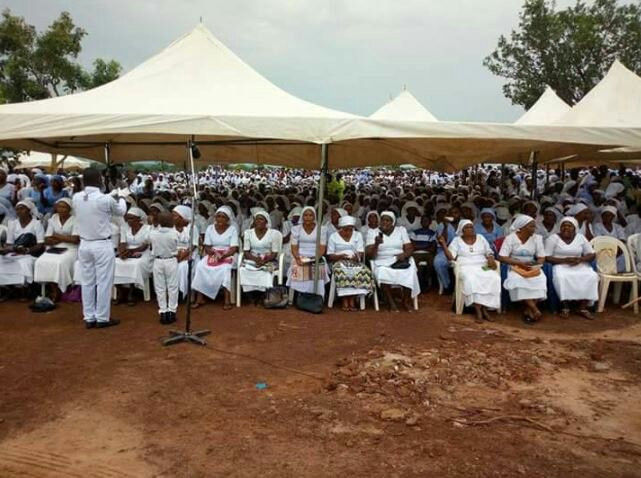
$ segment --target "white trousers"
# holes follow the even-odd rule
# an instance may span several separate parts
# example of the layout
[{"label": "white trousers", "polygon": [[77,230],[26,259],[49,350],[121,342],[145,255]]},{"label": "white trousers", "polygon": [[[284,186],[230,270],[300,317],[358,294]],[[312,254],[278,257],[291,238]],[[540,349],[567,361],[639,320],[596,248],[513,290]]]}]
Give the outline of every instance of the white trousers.
[{"label": "white trousers", "polygon": [[176,312],[178,303],[179,285],[178,263],[176,258],[164,259],[156,258],[153,263],[153,270],[154,286],[157,298],[159,309],[159,313],[172,312]]},{"label": "white trousers", "polygon": [[99,241],[81,241],[78,252],[78,256],[81,272],[81,284],[84,320],[88,322],[106,322],[110,320],[111,294],[114,280],[115,262],[115,256],[111,240]]}]

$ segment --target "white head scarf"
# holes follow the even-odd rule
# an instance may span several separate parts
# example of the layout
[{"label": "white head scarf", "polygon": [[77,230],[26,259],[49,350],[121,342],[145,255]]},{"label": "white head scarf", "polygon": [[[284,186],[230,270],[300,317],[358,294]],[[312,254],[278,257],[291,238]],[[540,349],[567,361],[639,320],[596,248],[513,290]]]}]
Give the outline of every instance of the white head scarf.
[{"label": "white head scarf", "polygon": [[457,236],[462,236],[462,233],[465,226],[469,225],[473,225],[473,222],[467,219],[461,219],[458,224],[456,231]]},{"label": "white head scarf", "polygon": [[397,224],[396,223],[396,218],[395,214],[391,211],[385,211],[380,214],[380,216],[381,218],[386,216],[392,219],[393,225]]},{"label": "white head scarf", "polygon": [[71,214],[73,214],[73,208],[71,199],[66,197],[65,197],[58,199],[55,203],[56,205],[60,203],[63,203],[67,205],[71,210]]},{"label": "white head scarf", "polygon": [[356,223],[356,219],[354,217],[350,216],[344,216],[339,219],[339,228],[348,227],[355,227]]},{"label": "white head scarf", "polygon": [[579,233],[579,227],[578,222],[574,217],[570,216],[566,216],[561,219],[559,223],[559,227],[565,222],[571,223],[574,227],[575,228],[575,232]]},{"label": "white head scarf", "polygon": [[228,206],[223,205],[218,208],[215,212],[215,214],[221,213],[227,216],[231,223],[234,219],[234,215],[232,209]]},{"label": "white head scarf", "polygon": [[193,216],[192,210],[190,207],[182,205],[177,205],[179,206],[174,207],[173,211],[180,215],[183,219],[190,223],[191,223]]},{"label": "white head scarf", "polygon": [[137,217],[143,222],[146,222],[147,216],[142,209],[141,209],[137,207],[131,207],[126,213],[126,215],[129,215]]},{"label": "white head scarf", "polygon": [[603,213],[608,212],[614,215],[615,219],[617,217],[618,211],[614,206],[604,206],[601,211],[601,215],[603,215]]},{"label": "white head scarf", "polygon": [[306,206],[301,210],[300,214],[301,220],[306,211],[310,211],[314,214],[314,218],[316,221],[316,211],[314,207],[310,206]]},{"label": "white head scarf", "polygon": [[536,221],[531,217],[524,214],[518,214],[514,219],[511,224],[510,229],[513,233],[522,229],[530,223]]},{"label": "white head scarf", "polygon": [[300,217],[302,213],[302,208],[297,206],[298,207],[294,207],[289,213],[287,217],[288,221],[292,221],[295,216],[299,216]]},{"label": "white head scarf", "polygon": [[264,218],[266,220],[267,224],[267,228],[270,229],[271,227],[271,219],[269,213],[266,211],[261,209],[261,210],[256,211],[252,214],[254,219],[259,216]]}]

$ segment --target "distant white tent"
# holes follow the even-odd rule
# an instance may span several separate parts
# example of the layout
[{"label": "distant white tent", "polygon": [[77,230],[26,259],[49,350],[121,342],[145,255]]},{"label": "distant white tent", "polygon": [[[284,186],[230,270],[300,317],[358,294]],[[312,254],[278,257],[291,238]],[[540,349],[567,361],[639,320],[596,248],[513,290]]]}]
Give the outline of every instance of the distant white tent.
[{"label": "distant white tent", "polygon": [[15,167],[21,169],[39,168],[45,170],[50,171],[53,165],[53,173],[59,169],[68,170],[82,170],[96,163],[92,161],[72,156],[56,155],[49,154],[33,151],[27,154],[21,154],[18,158],[18,162]]},{"label": "distant white tent", "polygon": [[399,95],[389,101],[370,116],[370,118],[376,119],[417,121],[434,122],[438,121],[436,117],[415,98],[408,90],[404,89]]},{"label": "distant white tent", "polygon": [[514,124],[521,125],[549,125],[553,124],[566,114],[573,108],[560,98],[552,88],[548,86],[537,102],[518,119]]}]

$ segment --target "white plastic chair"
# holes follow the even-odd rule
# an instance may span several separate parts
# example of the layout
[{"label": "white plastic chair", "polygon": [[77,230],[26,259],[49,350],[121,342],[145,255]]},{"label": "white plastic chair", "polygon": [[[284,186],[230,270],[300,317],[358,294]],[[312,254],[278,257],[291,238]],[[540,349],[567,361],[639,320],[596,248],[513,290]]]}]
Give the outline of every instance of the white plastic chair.
[{"label": "white plastic chair", "polygon": [[[379,312],[379,306],[378,289],[379,285],[374,275],[374,289],[373,293],[374,307],[375,311]],[[418,300],[418,296],[413,298],[413,306],[414,310],[419,311]],[[394,285],[390,286],[395,289],[402,287],[403,286],[399,286]],[[372,274],[374,274],[374,270],[372,267]],[[414,258],[410,258],[411,261],[414,261]]]},{"label": "white plastic chair", "polygon": [[[462,315],[464,308],[463,287],[463,283],[462,278],[460,272],[460,265],[456,260],[453,265],[454,269],[454,273],[455,289],[454,293],[455,307],[455,313],[458,315]],[[497,266],[495,272],[500,276],[500,263],[497,262]]]},{"label": "white plastic chair", "polygon": [[[276,235],[278,249],[277,266],[272,273],[272,283],[275,278],[278,285],[283,285],[284,255],[282,244],[283,237],[281,231],[273,230]],[[240,275],[238,271],[236,274],[236,282],[235,286],[236,290],[235,296],[236,302],[236,306],[240,308],[241,304],[242,288],[240,282]],[[242,249],[238,257],[239,270],[243,263],[244,252]]]},{"label": "white plastic chair", "polygon": [[[634,271],[628,247],[622,242],[615,238],[607,236],[600,236],[592,239],[590,242],[594,249],[596,254],[597,271],[600,278],[598,312],[603,312],[609,288],[610,283],[614,283],[619,288],[615,290],[614,302],[618,304],[620,297],[620,288],[622,283],[627,282],[631,283],[630,301],[638,299],[638,284],[639,278],[638,274]],[[620,273],[617,270],[617,254],[620,249],[624,257],[625,271]],[[635,315],[638,313],[638,302],[635,302],[633,306]]]}]

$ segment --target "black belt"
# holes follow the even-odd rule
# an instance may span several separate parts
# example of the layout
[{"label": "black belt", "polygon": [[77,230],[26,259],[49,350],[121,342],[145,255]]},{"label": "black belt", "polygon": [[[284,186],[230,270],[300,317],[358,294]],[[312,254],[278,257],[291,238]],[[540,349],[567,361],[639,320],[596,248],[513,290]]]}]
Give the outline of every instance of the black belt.
[{"label": "black belt", "polygon": [[177,257],[175,256],[164,256],[166,257],[160,256],[154,256],[155,259],[159,259],[163,260],[174,259]]},{"label": "black belt", "polygon": [[81,238],[82,241],[92,242],[103,241],[111,240],[111,236],[110,236],[106,238],[93,239],[89,239]]}]

